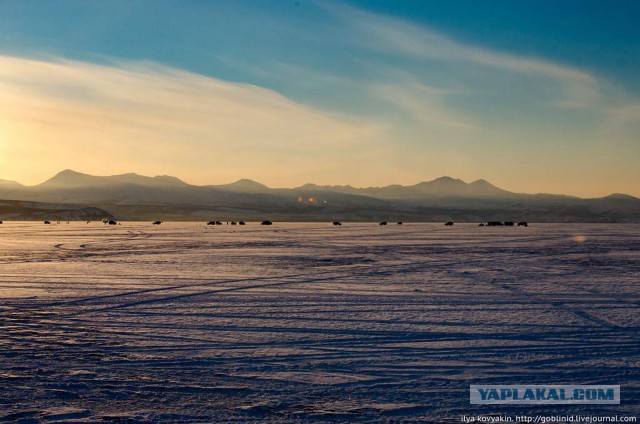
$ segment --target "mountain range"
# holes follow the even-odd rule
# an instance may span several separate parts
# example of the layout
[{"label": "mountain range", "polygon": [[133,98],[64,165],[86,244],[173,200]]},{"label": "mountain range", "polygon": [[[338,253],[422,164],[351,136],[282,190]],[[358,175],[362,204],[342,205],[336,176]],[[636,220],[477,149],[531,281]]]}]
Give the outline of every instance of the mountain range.
[{"label": "mountain range", "polygon": [[[96,176],[65,170],[39,185],[25,186],[13,181],[0,180],[0,199],[44,204],[71,205],[98,208],[106,215],[129,220],[241,220],[263,220],[313,221],[336,220],[373,221],[381,220],[481,222],[491,220],[522,220],[536,222],[640,222],[640,199],[628,195],[616,194],[601,198],[586,199],[565,195],[513,193],[499,188],[484,180],[467,183],[458,179],[443,177],[409,186],[395,185],[363,188],[309,184],[294,188],[270,188],[253,180],[243,179],[231,184],[196,186],[171,176],[148,177],[132,173],[110,176]],[[0,217],[29,218],[6,208],[0,210]]]}]

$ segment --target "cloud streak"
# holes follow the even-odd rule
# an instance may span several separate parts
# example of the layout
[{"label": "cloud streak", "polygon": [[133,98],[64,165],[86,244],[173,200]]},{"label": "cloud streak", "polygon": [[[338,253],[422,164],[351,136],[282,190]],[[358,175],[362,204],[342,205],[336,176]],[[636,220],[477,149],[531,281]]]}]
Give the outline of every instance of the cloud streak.
[{"label": "cloud streak", "polygon": [[406,82],[402,84],[374,85],[369,88],[372,93],[382,99],[394,105],[408,115],[415,121],[428,125],[434,125],[451,129],[457,129],[470,130],[476,128],[476,125],[470,122],[465,118],[460,116],[445,105],[443,100],[447,93],[442,90],[427,86],[416,81],[411,82]]},{"label": "cloud streak", "polygon": [[538,80],[538,84],[554,87],[547,102],[553,106],[564,108],[609,108],[609,100],[604,94],[603,82],[589,73],[577,68],[543,59],[505,53],[457,41],[446,35],[423,25],[418,25],[399,19],[369,12],[349,6],[332,2],[318,2],[317,4],[334,14],[350,28],[351,40],[363,49],[392,57],[404,58],[428,66],[435,63],[448,63],[459,66],[458,74],[473,69],[493,70],[495,78],[503,78],[508,75],[526,77],[529,83]]},{"label": "cloud streak", "polygon": [[322,6],[356,27],[363,33],[367,35],[366,43],[362,43],[364,48],[375,49],[388,53],[401,54],[421,58],[431,58],[461,61],[494,68],[534,75],[541,75],[546,77],[591,83],[595,80],[590,74],[570,67],[543,60],[507,54],[458,42],[447,36],[424,26],[420,26],[398,19],[364,11],[353,7],[331,2],[319,2]]},{"label": "cloud streak", "polygon": [[5,171],[12,166],[8,158],[41,161],[47,156],[56,162],[64,161],[64,152],[75,159],[66,161],[67,167],[104,168],[105,162],[112,164],[107,173],[116,169],[158,172],[174,165],[176,170],[189,162],[203,180],[208,173],[209,180],[232,178],[241,173],[249,176],[266,167],[275,175],[285,176],[296,157],[314,155],[319,158],[338,147],[348,149],[365,143],[373,137],[375,126],[332,115],[326,112],[294,102],[271,90],[251,85],[232,83],[152,63],[134,63],[116,62],[110,65],[99,65],[59,59],[40,60],[0,56],[0,136],[12,143],[5,142]]},{"label": "cloud streak", "polygon": [[[340,19],[347,29],[345,38],[361,49],[388,57],[385,65],[371,64],[372,68],[388,68],[387,63],[396,63],[394,70],[386,70],[390,80],[397,84],[378,84],[372,88],[386,100],[406,111],[408,115],[419,121],[460,129],[480,126],[484,123],[477,123],[449,104],[449,89],[434,93],[432,79],[436,79],[445,84],[455,81],[463,85],[468,92],[475,92],[488,97],[491,107],[500,107],[495,103],[496,97],[519,97],[520,104],[537,103],[549,113],[555,109],[592,111],[605,125],[637,123],[639,119],[636,111],[640,101],[607,81],[579,68],[539,58],[506,53],[458,41],[425,25],[419,25],[396,18],[365,11],[354,7],[329,1],[317,1],[317,5]],[[431,68],[438,68],[437,72],[430,72]],[[445,72],[449,79],[443,77]]]}]

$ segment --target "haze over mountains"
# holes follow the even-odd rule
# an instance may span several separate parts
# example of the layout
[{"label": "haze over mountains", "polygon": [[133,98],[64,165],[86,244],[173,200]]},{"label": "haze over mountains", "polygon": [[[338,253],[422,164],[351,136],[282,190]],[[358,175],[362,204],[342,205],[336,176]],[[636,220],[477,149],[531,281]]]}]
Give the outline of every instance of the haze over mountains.
[{"label": "haze over mountains", "polygon": [[[259,220],[264,219],[306,221],[329,220],[348,220],[371,221],[381,220],[434,221],[450,220],[472,222],[495,220],[525,220],[535,222],[640,222],[640,199],[628,195],[616,194],[601,198],[585,199],[563,195],[514,193],[499,188],[482,179],[469,183],[458,179],[443,177],[409,186],[393,185],[382,187],[357,188],[350,186],[323,186],[308,184],[294,188],[270,188],[257,182],[245,179],[230,184],[220,185],[194,186],[172,176],[147,177],[133,173],[111,176],[96,176],[65,170],[39,185],[25,186],[13,181],[0,180],[0,199],[20,201],[91,206],[121,219],[142,220],[159,219],[172,220]],[[33,216],[7,210],[8,206],[0,212],[0,218],[29,219]]]}]

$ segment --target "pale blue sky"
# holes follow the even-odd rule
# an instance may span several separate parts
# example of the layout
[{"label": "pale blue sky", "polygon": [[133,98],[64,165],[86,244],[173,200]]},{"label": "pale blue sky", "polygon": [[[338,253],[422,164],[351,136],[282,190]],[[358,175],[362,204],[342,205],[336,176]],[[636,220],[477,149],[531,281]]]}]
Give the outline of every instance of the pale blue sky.
[{"label": "pale blue sky", "polygon": [[[153,174],[173,174],[195,183],[221,183],[247,176],[273,186],[289,186],[312,182],[327,184],[379,185],[416,182],[447,175],[470,180],[484,178],[511,191],[558,192],[588,196],[604,195],[617,191],[640,195],[640,145],[637,134],[640,127],[640,38],[640,4],[634,1],[520,1],[462,2],[440,1],[198,1],[6,1],[0,2],[0,54],[6,71],[0,71],[0,85],[8,94],[0,110],[1,177],[35,184],[61,168],[74,168],[84,172],[108,174],[131,171]],[[97,162],[90,146],[115,146]],[[44,164],[29,169],[28,163]]]}]

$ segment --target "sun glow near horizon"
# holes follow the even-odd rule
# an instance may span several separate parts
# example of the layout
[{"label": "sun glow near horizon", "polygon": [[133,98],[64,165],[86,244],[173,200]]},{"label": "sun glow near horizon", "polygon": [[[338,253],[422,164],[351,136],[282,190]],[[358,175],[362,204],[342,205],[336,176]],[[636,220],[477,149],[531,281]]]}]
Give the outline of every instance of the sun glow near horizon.
[{"label": "sun glow near horizon", "polygon": [[[130,63],[108,66],[61,60],[53,62],[2,56],[0,60],[0,86],[5,98],[0,110],[4,117],[2,126],[5,140],[12,140],[10,153],[6,155],[3,171],[16,177],[38,176],[24,179],[28,183],[35,183],[64,168],[79,168],[102,174],[133,171],[155,175],[162,172],[184,174],[185,169],[193,168],[211,179],[230,179],[237,172],[249,174],[278,160],[284,166],[298,165],[300,154],[331,155],[338,149],[347,150],[370,138],[376,126],[350,121],[294,102],[273,91],[249,85],[231,83],[159,65],[144,63]],[[26,169],[16,160],[25,156],[36,169]],[[310,162],[306,169],[318,168]],[[210,169],[217,164],[226,168]]]}]

